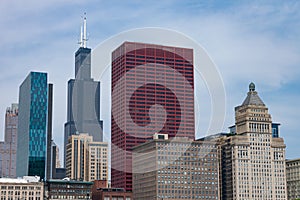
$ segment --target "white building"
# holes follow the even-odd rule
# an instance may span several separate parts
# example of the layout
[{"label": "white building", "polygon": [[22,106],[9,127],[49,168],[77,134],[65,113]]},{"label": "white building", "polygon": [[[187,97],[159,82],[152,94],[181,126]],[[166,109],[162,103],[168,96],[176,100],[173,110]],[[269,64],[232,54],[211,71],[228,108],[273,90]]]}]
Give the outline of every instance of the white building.
[{"label": "white building", "polygon": [[44,186],[43,182],[40,182],[40,178],[36,177],[24,176],[21,180],[21,178],[16,179],[6,178],[0,178],[0,199],[3,200],[43,200],[44,192]]},{"label": "white building", "polygon": [[282,200],[287,199],[286,175],[285,162],[285,150],[286,146],[283,139],[279,137],[272,137],[272,120],[267,107],[260,98],[255,90],[255,85],[251,82],[247,96],[242,105],[235,108],[235,125],[231,135],[218,138],[222,143],[222,156],[221,160],[222,178],[222,199],[231,200]]}]

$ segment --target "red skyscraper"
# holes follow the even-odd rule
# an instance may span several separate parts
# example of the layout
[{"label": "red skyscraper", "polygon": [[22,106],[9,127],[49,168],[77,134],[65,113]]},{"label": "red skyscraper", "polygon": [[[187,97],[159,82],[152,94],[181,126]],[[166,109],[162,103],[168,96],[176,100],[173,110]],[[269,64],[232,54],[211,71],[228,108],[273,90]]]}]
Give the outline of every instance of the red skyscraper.
[{"label": "red skyscraper", "polygon": [[131,151],[133,147],[146,141],[153,138],[152,137],[155,132],[168,134],[171,137],[187,137],[194,139],[195,135],[194,124],[194,83],[193,60],[193,49],[129,42],[125,42],[112,53],[112,118],[111,122],[112,156],[112,168],[111,175],[113,187],[124,188],[128,191],[132,190],[132,156]]}]

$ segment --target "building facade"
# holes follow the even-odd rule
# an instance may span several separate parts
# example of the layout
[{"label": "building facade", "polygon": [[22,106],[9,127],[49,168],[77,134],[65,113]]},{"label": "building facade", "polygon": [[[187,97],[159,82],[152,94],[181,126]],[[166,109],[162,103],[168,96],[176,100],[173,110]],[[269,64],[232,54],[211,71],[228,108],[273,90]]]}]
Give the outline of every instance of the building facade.
[{"label": "building facade", "polygon": [[84,200],[91,199],[91,191],[93,183],[93,182],[80,181],[68,180],[60,180],[50,179],[52,180],[47,180],[45,184],[45,198],[51,200],[59,200],[64,199],[62,200],[69,199],[80,200],[80,199]]},{"label": "building facade", "polygon": [[170,138],[175,136],[180,137],[188,137],[194,140],[194,93],[193,50],[185,48],[163,46],[159,45],[130,42],[125,42],[112,52],[112,114],[111,127],[112,149],[112,169],[111,173],[112,181],[112,187],[123,188],[127,191],[132,191],[132,148],[137,145],[143,143],[151,138],[155,132],[168,134]]},{"label": "building facade", "polygon": [[45,178],[46,162],[47,140],[47,116],[48,112],[47,108],[48,102],[48,91],[47,74],[40,72],[30,72],[30,73],[21,85],[19,91],[19,109],[18,132],[17,164],[17,177],[28,176],[39,176],[43,179]]},{"label": "building facade", "polygon": [[22,179],[0,178],[0,199],[3,200],[43,200],[44,198],[44,186],[43,182],[39,182],[39,178],[33,177],[23,177]]},{"label": "building facade", "polygon": [[106,180],[96,180],[93,182],[92,193],[92,199],[97,200],[132,200],[132,192],[127,192],[122,188],[112,188],[108,187],[108,181]]},{"label": "building facade", "polygon": [[93,137],[86,134],[80,134],[78,135],[73,135],[69,137],[69,141],[67,145],[66,168],[66,176],[72,180],[82,180],[86,181],[103,180],[108,180],[108,144],[104,142],[94,142]]},{"label": "building facade", "polygon": [[92,194],[92,199],[95,200],[133,200],[133,196],[132,192],[126,192],[125,189],[121,188],[101,188],[97,190]]},{"label": "building facade", "polygon": [[7,108],[5,116],[5,138],[4,142],[0,142],[0,177],[4,177],[15,178],[16,176],[16,163],[17,141],[17,136],[18,114],[18,104],[12,104],[12,106],[8,108]]},{"label": "building facade", "polygon": [[53,148],[56,148],[53,146],[56,146],[52,139],[52,124],[53,106],[53,84],[48,84],[48,97],[47,116],[47,143],[46,168],[46,179],[52,179],[54,174],[55,174],[55,168],[56,156],[56,152],[53,152]]},{"label": "building facade", "polygon": [[286,170],[287,188],[288,200],[291,200],[300,199],[300,159],[295,159],[291,160],[286,160]]},{"label": "building facade", "polygon": [[222,190],[222,199],[231,200],[260,200],[287,199],[286,180],[285,157],[285,150],[286,146],[283,139],[279,137],[279,133],[274,137],[272,137],[272,120],[267,107],[260,98],[255,90],[255,86],[252,82],[249,86],[249,91],[246,98],[242,104],[235,108],[235,127],[230,129],[236,132],[220,137],[222,152],[221,162]]},{"label": "building facade", "polygon": [[134,199],[139,200],[158,199],[156,200],[165,199],[179,200],[182,199],[220,199],[219,184],[219,161],[220,155],[219,148],[216,142],[204,141],[195,141],[185,138],[175,138],[167,140],[161,139],[156,139],[134,147],[133,172],[133,189]]},{"label": "building facade", "polygon": [[[75,79],[70,79],[68,82],[67,107],[67,121],[65,124],[64,147],[65,155],[66,157],[66,147],[68,140],[69,136],[73,135],[77,133],[89,133],[94,139],[94,141],[103,141],[103,121],[100,120],[100,82],[94,81],[91,77],[91,49],[81,45],[75,54]],[[84,23],[86,23],[86,19],[84,19]]]},{"label": "building facade", "polygon": [[105,142],[90,142],[88,145],[88,162],[89,181],[102,180],[108,180],[109,176],[108,173],[109,169],[108,162],[108,144]]}]

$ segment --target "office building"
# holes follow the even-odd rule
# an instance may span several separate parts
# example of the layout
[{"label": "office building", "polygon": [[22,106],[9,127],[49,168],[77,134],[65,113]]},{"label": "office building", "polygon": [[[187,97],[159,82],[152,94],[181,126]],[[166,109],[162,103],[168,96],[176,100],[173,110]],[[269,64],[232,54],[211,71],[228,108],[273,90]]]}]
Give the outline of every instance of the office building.
[{"label": "office building", "polygon": [[7,108],[5,116],[5,129],[4,142],[0,142],[0,177],[4,177],[15,178],[16,176],[16,163],[17,141],[17,135],[18,113],[18,104],[12,104],[12,106],[8,108]]},{"label": "office building", "polygon": [[86,181],[103,180],[108,180],[108,144],[104,142],[94,142],[93,137],[88,134],[80,134],[78,135],[73,135],[69,137],[69,141],[67,145],[66,168],[66,176],[72,180],[82,180]]},{"label": "office building", "polygon": [[0,178],[0,199],[3,200],[31,200],[29,199],[36,200],[43,200],[44,194],[44,183],[40,181],[39,177],[32,177],[24,176],[26,177],[16,179],[8,178]]},{"label": "office building", "polygon": [[59,154],[59,148],[55,143],[55,153],[56,157],[55,160],[56,162],[55,167],[57,168],[61,168],[61,164]]},{"label": "office building", "polygon": [[108,164],[108,144],[105,142],[90,142],[88,145],[88,163],[89,181],[100,180],[108,180],[109,176],[108,173],[109,169]]},{"label": "office building", "polygon": [[132,192],[127,192],[122,188],[108,188],[108,181],[106,180],[96,180],[93,182],[92,193],[92,199],[97,200],[130,200],[134,199],[131,197],[133,196]]},{"label": "office building", "polygon": [[[67,121],[65,124],[64,149],[65,155],[66,157],[66,147],[68,140],[69,136],[73,135],[77,133],[88,133],[93,137],[94,141],[103,141],[103,123],[100,119],[100,82],[96,81],[91,78],[91,49],[86,47],[86,34],[82,34],[80,45],[80,47],[75,54],[75,79],[70,79],[68,82],[67,107]],[[84,28],[83,32],[86,33],[86,20],[84,17]]]},{"label": "office building", "polygon": [[175,136],[180,137],[188,137],[194,140],[194,96],[193,50],[185,48],[163,46],[159,45],[130,42],[125,42],[112,52],[112,110],[111,129],[112,151],[112,169],[111,173],[112,183],[112,187],[123,188],[127,191],[132,191],[132,148],[152,138],[153,134],[156,132],[168,134],[170,138]]},{"label": "office building", "polygon": [[46,165],[47,163],[46,170],[46,179],[52,179],[55,172],[56,154],[55,147],[56,149],[56,144],[53,142],[52,137],[52,124],[53,106],[53,84],[48,84],[48,97],[47,116],[47,154],[46,159],[47,157]]},{"label": "office building", "polygon": [[222,179],[221,183],[222,195],[222,199],[231,200],[260,200],[287,199],[286,180],[285,157],[285,150],[286,146],[283,139],[278,136],[272,138],[272,120],[270,115],[268,109],[255,90],[255,86],[252,82],[249,86],[249,91],[246,98],[243,103],[235,108],[235,126],[231,127],[232,133],[226,136],[221,135],[215,139],[221,141],[221,175]]},{"label": "office building", "polygon": [[286,160],[286,170],[287,188],[287,194],[288,198],[286,199],[291,200],[300,199],[300,159],[294,159],[290,160]]},{"label": "office building", "polygon": [[53,179],[62,179],[66,178],[66,168],[56,168],[55,171],[55,176],[54,174]]},{"label": "office building", "polygon": [[186,199],[220,199],[219,186],[219,149],[216,142],[204,141],[196,141],[186,138],[174,138],[172,139],[156,139],[142,144],[133,148],[133,189],[134,199],[141,200],[156,199],[154,200],[169,199],[175,200]]},{"label": "office building", "polygon": [[91,190],[93,183],[93,182],[80,181],[76,181],[67,179],[59,180],[55,179],[51,179],[46,181],[45,186],[45,198],[51,200],[58,200],[63,199],[61,200],[69,199],[73,199],[75,200],[82,199],[84,200],[91,199]]},{"label": "office building", "polygon": [[40,72],[30,72],[30,73],[20,86],[19,91],[19,104],[18,127],[18,137],[17,160],[17,177],[28,176],[40,176],[43,180],[45,177],[46,165],[47,135],[48,93],[47,74]]}]

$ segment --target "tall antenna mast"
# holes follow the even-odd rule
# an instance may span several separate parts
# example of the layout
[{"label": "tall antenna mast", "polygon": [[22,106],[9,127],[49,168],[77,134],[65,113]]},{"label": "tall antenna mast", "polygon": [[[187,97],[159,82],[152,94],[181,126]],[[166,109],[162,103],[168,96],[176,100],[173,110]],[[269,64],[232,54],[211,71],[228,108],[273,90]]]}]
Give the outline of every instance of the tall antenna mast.
[{"label": "tall antenna mast", "polygon": [[80,39],[78,43],[80,46],[81,47],[83,47],[83,27],[81,24],[80,31]]},{"label": "tall antenna mast", "polygon": [[87,39],[88,41],[87,37],[86,24],[86,13],[84,13],[83,24],[83,30],[82,43],[82,47],[85,48],[87,47]]},{"label": "tall antenna mast", "polygon": [[88,41],[87,37],[86,24],[86,14],[85,12],[83,17],[82,17],[83,19],[80,30],[80,39],[78,43],[80,46],[81,47],[86,48],[87,46],[87,39]]}]

